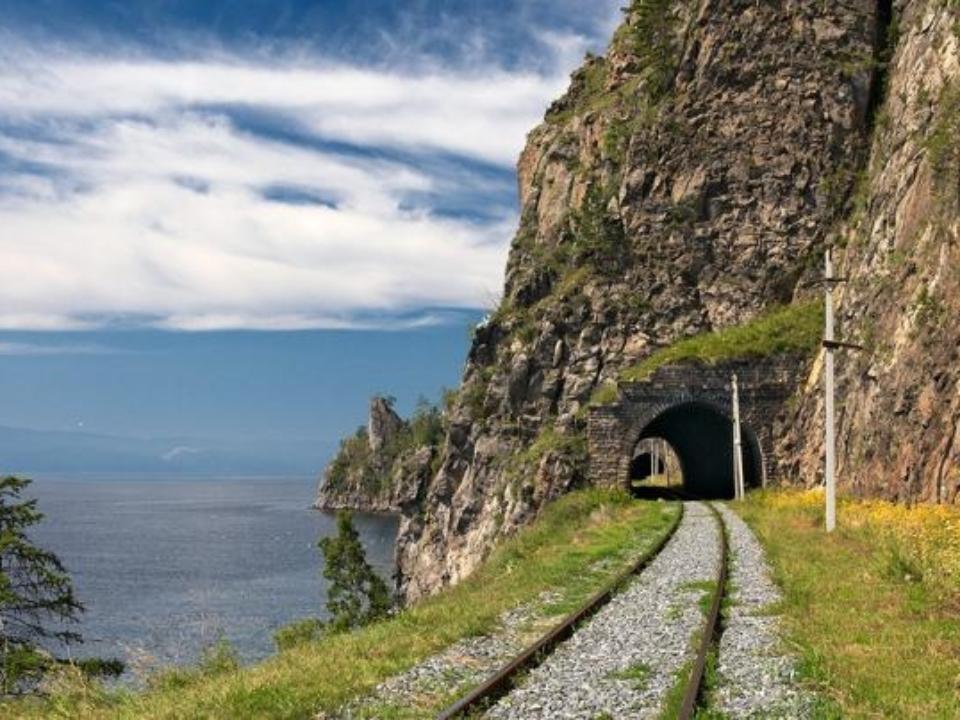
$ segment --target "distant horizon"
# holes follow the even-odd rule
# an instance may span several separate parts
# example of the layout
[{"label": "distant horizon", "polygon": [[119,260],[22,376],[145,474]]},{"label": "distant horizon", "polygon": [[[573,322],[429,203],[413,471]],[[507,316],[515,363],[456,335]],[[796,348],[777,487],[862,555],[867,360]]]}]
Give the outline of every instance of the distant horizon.
[{"label": "distant horizon", "polygon": [[421,396],[437,403],[444,387],[456,387],[469,342],[467,327],[480,319],[477,313],[458,326],[443,325],[404,332],[313,331],[262,333],[246,332],[186,334],[155,331],[83,333],[87,352],[74,353],[74,333],[44,334],[47,348],[63,347],[66,351],[0,356],[0,472],[28,467],[44,472],[99,473],[103,472],[184,473],[219,474],[320,473],[342,437],[365,423],[370,396],[392,394],[402,415],[410,414]]}]

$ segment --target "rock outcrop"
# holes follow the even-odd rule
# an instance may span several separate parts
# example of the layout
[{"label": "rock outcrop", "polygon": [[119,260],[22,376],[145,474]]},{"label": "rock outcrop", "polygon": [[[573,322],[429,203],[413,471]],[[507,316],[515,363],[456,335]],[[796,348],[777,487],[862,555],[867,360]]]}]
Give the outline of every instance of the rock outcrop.
[{"label": "rock outcrop", "polygon": [[392,404],[388,399],[380,397],[374,397],[371,401],[367,430],[367,435],[370,451],[375,455],[383,452],[384,448],[390,445],[396,438],[403,428],[404,424],[402,420],[394,410]]},{"label": "rock outcrop", "polygon": [[324,510],[350,509],[359,511],[398,514],[405,511],[414,511],[422,497],[422,493],[433,471],[437,448],[443,425],[440,410],[422,404],[409,422],[404,420],[394,411],[392,399],[375,396],[371,401],[367,426],[359,428],[355,435],[342,441],[339,451],[324,471],[319,485],[315,507]]}]

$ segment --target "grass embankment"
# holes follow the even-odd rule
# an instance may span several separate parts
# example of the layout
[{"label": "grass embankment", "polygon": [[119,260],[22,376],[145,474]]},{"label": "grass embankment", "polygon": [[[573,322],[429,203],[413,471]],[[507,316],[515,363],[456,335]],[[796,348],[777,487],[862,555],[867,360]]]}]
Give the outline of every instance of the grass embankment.
[{"label": "grass embankment", "polygon": [[679,341],[654,353],[639,363],[623,371],[621,379],[629,382],[645,379],[661,366],[687,362],[711,364],[734,359],[772,356],[787,353],[807,353],[816,348],[822,339],[823,315],[823,306],[820,301],[777,308],[745,324],[695,336]]},{"label": "grass embankment", "polygon": [[698,364],[714,365],[721,362],[742,359],[771,357],[786,354],[809,355],[821,344],[824,318],[824,304],[820,300],[775,308],[747,323],[682,339],[653,353],[642,361],[624,369],[615,382],[609,381],[597,387],[590,400],[591,405],[600,406],[616,403],[619,398],[618,384],[622,382],[638,382],[648,379],[658,368],[673,364]]},{"label": "grass embankment", "polygon": [[[553,607],[554,613],[564,612],[623,570],[630,560],[654,543],[667,530],[678,512],[676,504],[636,503],[626,493],[590,490],[571,494],[553,503],[537,522],[500,546],[488,562],[468,580],[389,619],[353,633],[337,635],[286,650],[258,665],[240,670],[228,665],[203,672],[174,675],[176,682],[162,683],[145,693],[121,692],[108,693],[89,685],[75,685],[44,702],[0,705],[1,717],[138,718],[311,718],[372,690],[379,682],[406,669],[460,639],[492,631],[505,610],[533,601],[545,591],[557,591],[564,600]],[[422,716],[449,697],[427,699]]]},{"label": "grass embankment", "polygon": [[753,494],[737,508],[762,541],[784,593],[783,611],[789,640],[796,645],[802,659],[801,671],[829,701],[820,716],[851,718],[960,718],[960,509],[931,506],[907,507],[884,502],[840,501],[837,532],[828,536],[823,531],[823,495],[818,492],[774,492]]}]

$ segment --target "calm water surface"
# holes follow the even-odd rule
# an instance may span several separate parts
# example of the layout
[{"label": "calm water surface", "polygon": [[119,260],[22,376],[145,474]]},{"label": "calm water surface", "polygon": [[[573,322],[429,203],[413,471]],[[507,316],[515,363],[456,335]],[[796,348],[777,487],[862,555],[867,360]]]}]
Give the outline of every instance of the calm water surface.
[{"label": "calm water surface", "polygon": [[[86,641],[75,654],[119,656],[136,665],[193,662],[202,647],[224,635],[247,662],[261,658],[272,652],[271,632],[279,626],[306,616],[323,616],[325,597],[317,538],[335,532],[334,517],[309,509],[315,487],[314,480],[109,480],[46,480],[38,477],[30,488],[46,518],[32,533],[36,542],[58,554],[72,574],[78,596],[87,607],[80,629]],[[395,518],[357,515],[355,521],[372,564],[387,577],[392,571],[392,554],[398,525]]]}]

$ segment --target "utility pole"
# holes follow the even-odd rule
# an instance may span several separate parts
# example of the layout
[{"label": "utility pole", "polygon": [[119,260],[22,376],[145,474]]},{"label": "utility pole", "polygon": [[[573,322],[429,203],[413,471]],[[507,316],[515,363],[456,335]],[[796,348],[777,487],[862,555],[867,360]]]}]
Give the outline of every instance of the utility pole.
[{"label": "utility pole", "polygon": [[825,334],[824,338],[825,358],[825,488],[826,504],[825,515],[827,532],[834,532],[836,525],[836,489],[835,466],[835,410],[834,406],[835,384],[835,338],[833,292],[834,285],[832,251],[827,249],[825,259]]},{"label": "utility pole", "polygon": [[745,495],[744,477],[741,436],[738,377],[735,373],[732,376],[733,435],[734,488],[736,500],[743,500]]},{"label": "utility pole", "polygon": [[864,350],[862,345],[836,340],[833,290],[836,285],[847,282],[848,278],[834,276],[832,250],[828,247],[825,254],[825,277],[821,280],[803,286],[825,285],[825,330],[822,345],[825,351],[824,371],[825,415],[825,522],[826,532],[834,532],[836,525],[836,457],[835,424],[835,351],[839,349]]}]

